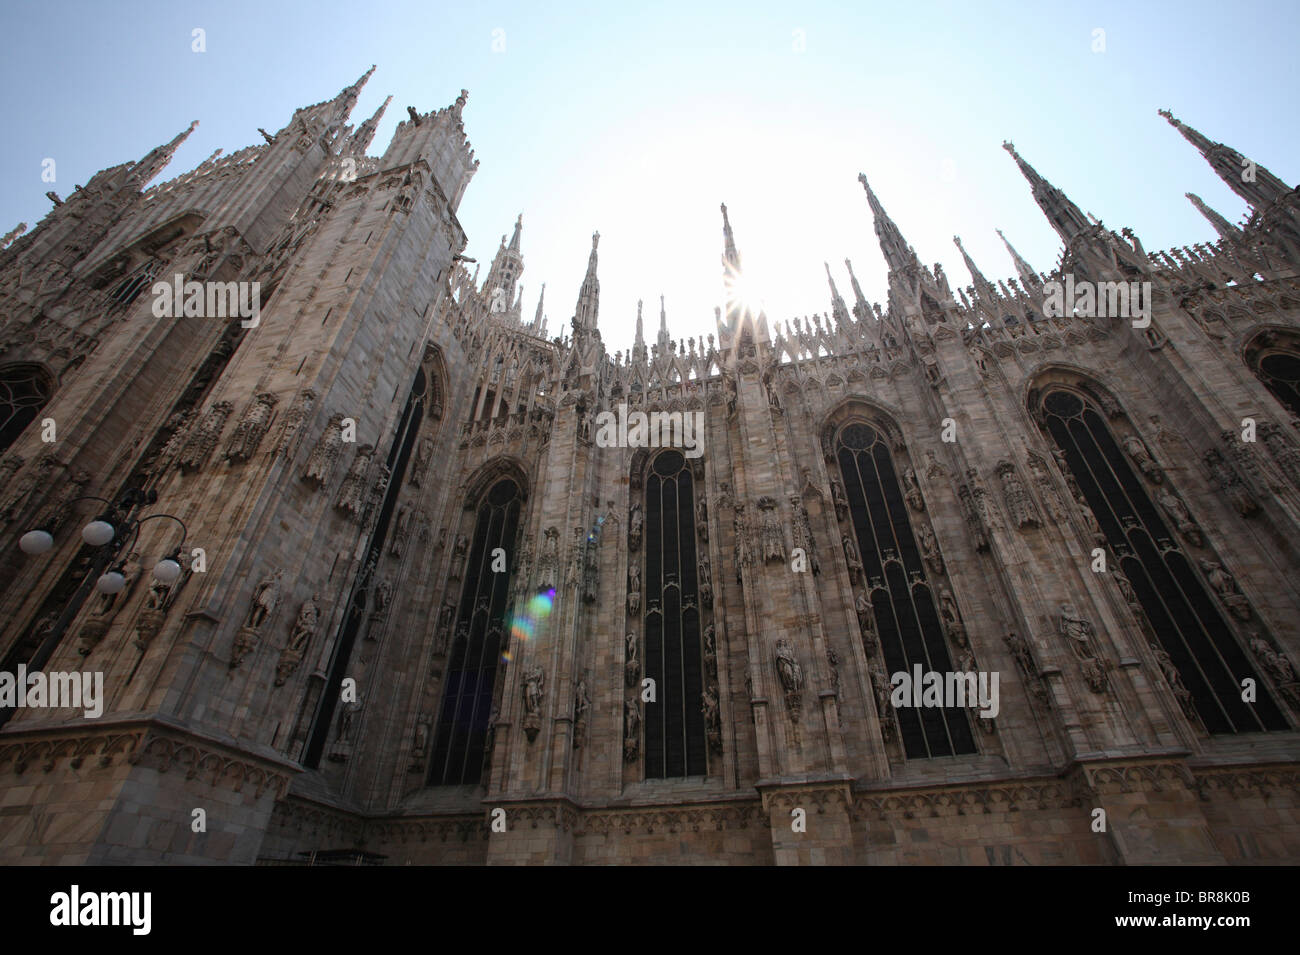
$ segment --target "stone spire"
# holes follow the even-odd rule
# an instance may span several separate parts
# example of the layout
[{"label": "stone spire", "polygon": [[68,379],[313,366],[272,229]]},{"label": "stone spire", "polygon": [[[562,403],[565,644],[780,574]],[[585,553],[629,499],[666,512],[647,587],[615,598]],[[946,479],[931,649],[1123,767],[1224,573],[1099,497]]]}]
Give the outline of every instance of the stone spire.
[{"label": "stone spire", "polygon": [[486,280],[485,291],[492,303],[491,310],[495,312],[503,312],[509,309],[516,296],[516,285],[522,274],[524,266],[520,248],[520,238],[522,223],[522,214],[518,215],[514,228],[514,233],[507,247],[506,236],[502,235],[499,248],[490,267]]},{"label": "stone spire", "polygon": [[906,242],[897,226],[887,214],[870,186],[864,173],[860,173],[858,178],[863,186],[874,217],[874,228],[884,257],[891,272],[902,270],[917,263],[916,256],[914,251]]},{"label": "stone spire", "polygon": [[978,294],[983,297],[992,298],[994,294],[993,287],[976,265],[965,249],[959,236],[954,235],[953,241],[961,253],[967,269],[972,277],[974,285]]},{"label": "stone spire", "polygon": [[1038,276],[1029,264],[1017,251],[1006,238],[1000,229],[996,229],[997,233],[1011,256],[1021,280],[1023,286],[1027,289],[1037,285],[1040,281]]},{"label": "stone spire", "polygon": [[534,319],[532,324],[532,328],[536,333],[543,328],[544,323],[543,308],[545,289],[545,283],[542,283]]},{"label": "stone spire", "polygon": [[178,134],[171,141],[152,150],[130,169],[126,180],[129,186],[141,190],[170,162],[176,151],[188,138],[199,125],[199,121],[194,119],[187,129]]},{"label": "stone spire", "polygon": [[1232,224],[1223,216],[1205,203],[1198,195],[1189,192],[1184,194],[1199,212],[1207,219],[1223,239],[1233,240],[1240,237],[1241,230]]},{"label": "stone spire", "polygon": [[841,328],[849,324],[849,316],[847,307],[836,286],[828,264],[824,262],[831,293],[832,312],[837,328]]},{"label": "stone spire", "polygon": [[661,302],[660,321],[657,342],[661,354],[667,354],[671,346],[671,341],[666,322],[666,314],[664,302],[664,296],[661,294],[660,298]]},{"label": "stone spire", "polygon": [[642,312],[643,304],[642,300],[638,300],[637,305],[637,312],[635,340],[630,355],[630,360],[638,362],[644,361],[646,353],[646,347],[644,341]]},{"label": "stone spire", "polygon": [[1159,110],[1158,114],[1163,117],[1183,135],[1185,139],[1200,151],[1220,178],[1236,193],[1254,208],[1261,208],[1269,205],[1292,191],[1284,182],[1262,166],[1251,162],[1235,150],[1221,143],[1213,142],[1198,131],[1175,118],[1169,110]]},{"label": "stone spire", "polygon": [[600,232],[594,232],[592,238],[592,245],[587,270],[580,290],[574,317],[572,322],[575,341],[581,333],[595,330],[597,326],[599,299],[599,283],[597,277],[597,250]]},{"label": "stone spire", "polygon": [[343,151],[354,156],[363,156],[373,140],[377,127],[393,97],[389,95],[372,116],[363,122],[349,139]]},{"label": "stone spire", "polygon": [[1018,154],[1009,140],[1002,145],[1014,158],[1024,176],[1030,183],[1033,195],[1050,222],[1067,245],[1079,233],[1090,228],[1088,220],[1075,204],[1060,190],[1044,179]]},{"label": "stone spire", "polygon": [[722,203],[721,210],[723,219],[724,237],[724,254],[723,258],[724,266],[735,272],[740,272],[740,259],[737,251],[731,226],[729,221],[726,204]]}]

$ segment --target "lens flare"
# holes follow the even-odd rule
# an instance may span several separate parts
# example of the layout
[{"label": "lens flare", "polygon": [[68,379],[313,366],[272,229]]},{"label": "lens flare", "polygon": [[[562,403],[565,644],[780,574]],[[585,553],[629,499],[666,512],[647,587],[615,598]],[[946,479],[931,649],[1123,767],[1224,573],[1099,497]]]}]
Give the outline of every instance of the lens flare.
[{"label": "lens flare", "polygon": [[508,664],[514,659],[509,649],[514,646],[516,641],[526,642],[533,639],[551,612],[554,602],[555,590],[551,588],[530,598],[521,613],[513,615],[510,626],[510,641],[506,650],[501,653],[501,661]]}]

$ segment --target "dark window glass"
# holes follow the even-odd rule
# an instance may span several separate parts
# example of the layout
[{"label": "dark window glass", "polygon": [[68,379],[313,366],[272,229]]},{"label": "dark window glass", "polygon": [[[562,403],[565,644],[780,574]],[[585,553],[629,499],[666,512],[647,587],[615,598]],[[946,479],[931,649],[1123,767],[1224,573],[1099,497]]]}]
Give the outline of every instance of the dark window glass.
[{"label": "dark window glass", "polygon": [[655,680],[656,701],[644,703],[645,771],[646,778],[667,778],[706,774],[705,729],[701,705],[703,685],[692,474],[682,453],[667,450],[656,457],[646,481],[644,597],[645,676]]},{"label": "dark window glass", "polygon": [[[838,460],[849,504],[849,508],[887,674],[903,671],[911,675],[917,662],[925,672],[950,673],[952,667],[935,599],[911,527],[905,502],[887,443],[879,432],[863,423],[845,426],[839,437]],[[965,710],[939,707],[898,707],[896,711],[905,752],[908,758],[925,758],[977,752]]]},{"label": "dark window glass", "polygon": [[16,365],[0,371],[0,453],[13,444],[49,399],[52,390],[49,376],[37,365]]},{"label": "dark window glass", "polygon": [[1300,356],[1284,353],[1274,353],[1265,356],[1260,362],[1256,373],[1271,393],[1294,415],[1300,416]]},{"label": "dark window glass", "polygon": [[482,775],[490,717],[496,689],[498,664],[505,640],[510,574],[492,571],[493,551],[499,547],[505,551],[507,568],[514,567],[516,539],[522,504],[520,489],[513,480],[504,479],[493,485],[479,502],[444,684],[444,697],[433,746],[429,777],[430,785],[458,785],[479,783]]},{"label": "dark window glass", "polygon": [[[1135,473],[1098,409],[1075,393],[1058,389],[1048,392],[1042,403],[1045,427],[1065,456],[1070,470],[1134,590],[1160,644],[1172,661],[1206,729],[1212,734],[1288,729],[1287,722],[1204,586],[1149,495],[1142,479]],[[1242,701],[1240,681],[1248,676],[1256,681],[1257,700],[1253,705]]]}]

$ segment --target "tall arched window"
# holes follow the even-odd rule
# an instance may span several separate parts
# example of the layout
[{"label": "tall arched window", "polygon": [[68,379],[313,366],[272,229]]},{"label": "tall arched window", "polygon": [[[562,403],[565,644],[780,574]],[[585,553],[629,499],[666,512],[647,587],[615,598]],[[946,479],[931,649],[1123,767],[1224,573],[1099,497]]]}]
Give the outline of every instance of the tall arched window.
[{"label": "tall arched window", "polygon": [[493,550],[503,548],[506,568],[515,567],[515,547],[523,499],[518,483],[506,477],[492,485],[478,503],[475,527],[469,550],[444,685],[444,696],[433,744],[429,773],[429,785],[474,785],[481,780],[490,718],[496,690],[498,662],[504,646],[510,573],[493,571]]},{"label": "tall arched window", "polygon": [[[880,431],[860,421],[846,424],[837,435],[835,447],[862,565],[861,575],[867,590],[888,675],[901,671],[912,675],[914,666],[920,663],[924,672],[950,673],[952,665],[931,583],[911,527],[904,496],[886,439]],[[908,758],[923,758],[975,753],[976,749],[965,710],[939,707],[900,707],[896,709],[904,750]]]},{"label": "tall arched window", "polygon": [[0,454],[13,444],[47,402],[53,390],[51,376],[38,365],[25,363],[8,366],[0,370]]},{"label": "tall arched window", "polygon": [[[1040,422],[1063,453],[1068,469],[1096,518],[1163,650],[1167,653],[1205,728],[1212,734],[1289,729],[1288,724],[1188,558],[1113,434],[1092,396],[1061,386],[1047,387],[1039,403]],[[1254,704],[1242,701],[1241,679],[1254,678],[1258,696]],[[1160,479],[1171,506],[1178,506],[1166,478]],[[1132,448],[1142,454],[1139,443]],[[1181,523],[1190,526],[1190,516]]]},{"label": "tall arched window", "polygon": [[679,451],[666,449],[652,460],[645,483],[644,624],[644,676],[655,680],[656,700],[644,703],[645,778],[665,778],[706,775],[706,728],[702,708],[703,680],[694,487],[690,465]]},{"label": "tall arched window", "polygon": [[1245,349],[1245,359],[1248,366],[1275,398],[1295,416],[1300,416],[1300,337],[1293,333],[1269,329],[1253,337]]}]

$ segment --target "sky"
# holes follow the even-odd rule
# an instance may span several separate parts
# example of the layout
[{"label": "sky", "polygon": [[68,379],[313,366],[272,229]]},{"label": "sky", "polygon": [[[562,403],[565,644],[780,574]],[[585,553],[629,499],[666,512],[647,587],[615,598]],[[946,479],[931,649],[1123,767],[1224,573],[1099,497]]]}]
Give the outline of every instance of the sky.
[{"label": "sky", "polygon": [[[1183,195],[1193,191],[1234,222],[1247,208],[1156,110],[1162,108],[1294,184],[1300,181],[1300,65],[1294,48],[1300,1],[1063,3],[903,2],[706,4],[355,2],[191,2],[4,0],[0,4],[0,108],[7,130],[0,152],[0,234],[49,211],[48,189],[65,196],[102,168],[138,158],[197,119],[201,123],[157,182],[191,169],[219,147],[231,153],[286,125],[295,108],[325,100],[377,64],[352,118],[355,124],[395,96],[369,152],[380,155],[409,104],[423,112],[447,106],[466,88],[465,129],[481,164],[457,212],[470,240],[465,253],[486,265],[521,212],[525,317],[531,317],[543,281],[551,335],[570,325],[594,230],[599,231],[600,327],[608,351],[628,350],[642,299],[648,339],[655,339],[661,294],[676,339],[710,334],[723,293],[721,203],[727,203],[746,278],[773,323],[830,310],[825,261],[849,305],[848,257],[869,300],[884,302],[887,276],[858,174],[862,171],[923,263],[941,263],[955,288],[971,282],[951,237],[958,234],[986,277],[1016,275],[996,227],[1039,272],[1053,267],[1062,247],[1002,143],[1007,138],[1049,180],[1111,228],[1132,227],[1150,252],[1218,238]],[[55,159],[55,183],[41,180],[48,158]],[[194,51],[194,29],[204,30],[204,52]]]}]

